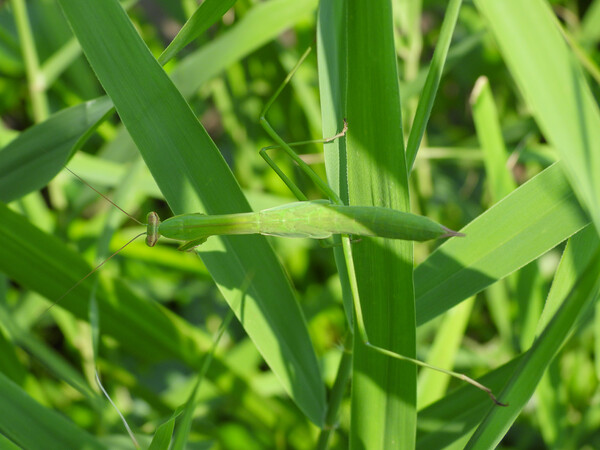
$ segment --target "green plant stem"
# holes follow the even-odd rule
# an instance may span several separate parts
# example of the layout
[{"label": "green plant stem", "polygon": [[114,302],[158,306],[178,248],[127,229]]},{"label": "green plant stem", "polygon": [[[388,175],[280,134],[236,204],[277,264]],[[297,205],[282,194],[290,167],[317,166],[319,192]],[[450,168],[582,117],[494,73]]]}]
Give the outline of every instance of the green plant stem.
[{"label": "green plant stem", "polygon": [[43,75],[40,69],[39,62],[31,28],[24,0],[11,0],[11,4],[13,8],[14,16],[21,46],[21,50],[24,59],[34,119],[36,123],[44,121],[48,116],[48,106],[47,99],[45,95],[45,83]]},{"label": "green plant stem", "polygon": [[322,450],[327,448],[331,434],[336,428],[339,415],[339,410],[351,375],[352,363],[352,356],[353,336],[350,332],[346,338],[343,351],[335,381],[330,395],[325,420],[325,424],[319,436],[316,447],[317,449]]}]

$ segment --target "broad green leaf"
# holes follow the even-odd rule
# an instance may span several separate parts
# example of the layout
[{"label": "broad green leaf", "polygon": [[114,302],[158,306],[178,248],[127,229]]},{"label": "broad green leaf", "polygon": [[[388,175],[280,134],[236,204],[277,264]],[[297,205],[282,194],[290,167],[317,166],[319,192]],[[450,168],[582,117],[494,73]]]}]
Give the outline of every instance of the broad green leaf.
[{"label": "broad green leaf", "polygon": [[[250,207],[220,153],[180,93],[153,57],[116,1],[95,0],[84,4],[75,0],[61,0],[60,4],[94,71],[113,102],[120,117],[137,146],[158,185],[174,213],[205,212],[211,214],[247,212]],[[319,369],[302,314],[279,262],[265,239],[259,236],[224,238],[211,238],[201,249],[199,254],[236,315],[259,350],[286,390],[305,414],[316,424],[321,424],[324,417],[325,397]],[[237,290],[249,279],[253,281],[242,303]]]}]

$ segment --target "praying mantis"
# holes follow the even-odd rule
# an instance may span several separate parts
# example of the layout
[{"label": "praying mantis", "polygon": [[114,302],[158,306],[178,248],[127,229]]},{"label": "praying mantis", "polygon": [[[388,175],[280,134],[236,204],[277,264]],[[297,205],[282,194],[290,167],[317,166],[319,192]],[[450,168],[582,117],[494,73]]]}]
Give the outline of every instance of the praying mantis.
[{"label": "praying mantis", "polygon": [[326,200],[314,200],[291,203],[257,212],[222,215],[187,214],[175,216],[161,222],[156,212],[149,213],[147,217],[147,235],[146,242],[149,247],[154,246],[161,235],[169,238],[186,242],[180,246],[179,250],[188,250],[203,244],[210,235],[258,234],[285,237],[302,237],[316,239],[326,239],[335,234],[381,237],[418,241],[462,235],[443,226],[425,217],[381,207],[368,207],[336,205]]},{"label": "praying mantis", "polygon": [[[338,196],[290,146],[303,143],[288,144],[277,134],[266,119],[267,112],[308,54],[309,48],[265,106],[260,116],[260,123],[278,146],[263,148],[259,153],[300,201],[258,212],[221,215],[183,214],[161,221],[155,212],[148,213],[146,228],[146,244],[152,248],[161,236],[181,241],[180,250],[191,250],[201,245],[209,236],[235,234],[260,234],[284,237],[303,237],[317,239],[324,239],[336,234],[344,236],[371,236],[383,238],[423,241],[437,238],[463,236],[425,217],[381,207],[344,205]],[[405,356],[370,343],[365,327],[352,265],[348,264],[348,275],[354,300],[354,314],[360,336],[365,345],[377,352],[389,357],[410,362],[420,366],[436,370],[463,380],[486,392],[497,405],[503,406],[488,388],[465,375],[431,366],[419,360]],[[330,200],[309,200],[299,190],[266,153],[270,148],[281,148]],[[342,244],[347,261],[352,261],[350,240],[344,237]],[[346,128],[332,138],[319,141],[328,143],[333,139],[344,138]]]}]

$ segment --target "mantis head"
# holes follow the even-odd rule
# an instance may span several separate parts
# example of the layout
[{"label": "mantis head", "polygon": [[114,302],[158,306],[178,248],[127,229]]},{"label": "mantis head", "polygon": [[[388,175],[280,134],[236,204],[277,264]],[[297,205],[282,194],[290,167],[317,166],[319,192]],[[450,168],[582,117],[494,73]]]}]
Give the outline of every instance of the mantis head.
[{"label": "mantis head", "polygon": [[159,226],[161,222],[159,217],[156,212],[153,211],[147,214],[147,223],[146,242],[147,246],[152,247],[155,245],[160,237],[159,231]]}]

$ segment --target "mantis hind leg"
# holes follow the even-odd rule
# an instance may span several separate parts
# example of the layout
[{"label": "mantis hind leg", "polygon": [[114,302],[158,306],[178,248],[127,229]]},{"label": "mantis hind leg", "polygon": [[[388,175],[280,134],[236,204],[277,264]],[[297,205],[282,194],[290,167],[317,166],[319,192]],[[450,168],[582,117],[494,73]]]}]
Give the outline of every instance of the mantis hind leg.
[{"label": "mantis hind leg", "polygon": [[347,245],[347,241],[343,241],[343,250],[346,256],[346,261],[348,265],[348,270],[350,286],[354,300],[354,316],[359,337],[365,346],[376,352],[395,359],[406,361],[418,366],[434,370],[461,380],[468,383],[487,394],[496,405],[506,407],[508,404],[503,403],[496,398],[491,389],[475,380],[463,374],[431,365],[420,360],[412,358],[379,346],[372,344],[369,339],[364,321],[363,311],[360,302],[357,281],[354,275],[354,265],[351,253],[350,245]]},{"label": "mantis hind leg", "polygon": [[276,131],[272,127],[266,118],[266,115],[274,102],[288,83],[312,49],[310,46],[303,54],[299,60],[273,95],[267,102],[260,115],[260,123],[267,133],[278,145],[261,148],[259,154],[276,173],[296,197],[302,201],[308,200],[296,184],[284,173],[270,157],[267,153],[268,150],[278,148],[282,149],[316,185],[322,193],[330,199],[333,203],[341,205],[343,204],[339,196],[332,190],[330,186],[319,177],[316,173],[291,147],[301,145],[312,143],[325,143],[330,142],[345,135],[347,128],[346,122],[344,120],[344,126],[342,130],[334,136],[324,139],[312,140],[293,143],[286,143]]},{"label": "mantis hind leg", "polygon": [[[268,150],[286,148],[280,145],[272,145],[274,146],[263,147],[259,152],[260,155],[299,200],[306,201],[306,197],[299,188],[281,169],[272,159],[268,154]],[[287,143],[287,147],[305,164],[299,165],[301,169],[308,174],[310,170],[315,177],[319,176],[290,148],[294,146],[317,143],[328,143],[344,136],[347,130],[347,123],[344,118],[344,125],[342,131],[331,137],[322,139],[302,141],[293,143]],[[324,188],[318,183],[316,184],[325,195],[329,194],[328,189]],[[324,183],[320,178],[318,179]],[[288,151],[285,152],[289,155]]]}]

